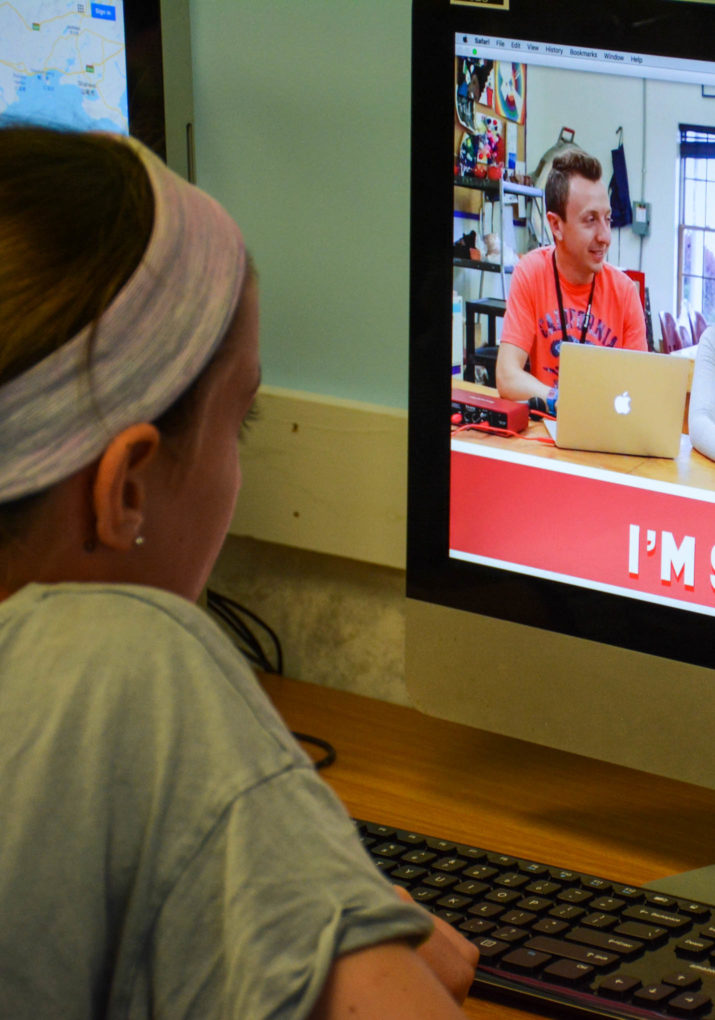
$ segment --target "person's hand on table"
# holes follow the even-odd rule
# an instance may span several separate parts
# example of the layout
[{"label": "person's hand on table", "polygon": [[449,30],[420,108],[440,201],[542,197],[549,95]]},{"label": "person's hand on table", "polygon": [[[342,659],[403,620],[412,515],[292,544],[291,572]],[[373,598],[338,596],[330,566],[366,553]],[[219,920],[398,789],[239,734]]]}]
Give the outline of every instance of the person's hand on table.
[{"label": "person's hand on table", "polygon": [[[469,993],[479,959],[479,950],[446,922],[438,917],[430,915],[434,923],[434,929],[431,935],[417,950],[418,954],[434,973],[456,1001],[461,1004]],[[408,891],[400,886],[394,886],[397,893],[404,901],[414,903]]]}]

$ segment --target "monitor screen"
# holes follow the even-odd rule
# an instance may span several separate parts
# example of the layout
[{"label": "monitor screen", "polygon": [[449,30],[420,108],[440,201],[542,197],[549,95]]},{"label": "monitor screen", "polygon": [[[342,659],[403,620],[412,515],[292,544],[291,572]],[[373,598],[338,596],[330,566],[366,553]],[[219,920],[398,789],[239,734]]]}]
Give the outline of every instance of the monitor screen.
[{"label": "monitor screen", "polygon": [[114,0],[108,3],[80,2],[76,0],[16,0],[11,4],[0,4],[0,126],[24,122],[77,130],[102,130],[136,135],[165,157],[164,104],[159,0]]},{"label": "monitor screen", "polygon": [[[409,512],[408,517],[408,595],[413,599],[527,627],[554,676],[574,667],[574,649],[560,662],[561,635],[683,664],[715,666],[715,464],[692,448],[687,431],[687,396],[702,328],[715,319],[715,62],[709,50],[715,24],[715,6],[678,0],[535,5],[524,0],[415,0],[413,37]],[[559,355],[565,331],[568,340],[611,349],[641,348],[636,390],[645,389],[647,437],[663,428],[672,395],[677,435],[675,456],[617,452],[600,438],[593,448],[559,446],[549,419],[568,405],[559,388]],[[575,150],[597,159],[608,204],[599,229],[587,236],[583,280],[572,276],[566,260],[585,235],[573,218],[552,219],[544,193],[554,159]],[[533,404],[503,385],[504,351],[522,351],[521,371],[548,383]],[[682,392],[657,396],[645,381],[653,357],[686,362]],[[576,400],[578,416],[600,431],[602,413],[590,399],[598,388],[593,374]],[[613,413],[634,410],[638,399],[621,384],[612,391]],[[563,248],[563,231],[570,232],[571,250]],[[492,654],[484,648],[482,676]],[[555,246],[563,263],[556,276]]]}]

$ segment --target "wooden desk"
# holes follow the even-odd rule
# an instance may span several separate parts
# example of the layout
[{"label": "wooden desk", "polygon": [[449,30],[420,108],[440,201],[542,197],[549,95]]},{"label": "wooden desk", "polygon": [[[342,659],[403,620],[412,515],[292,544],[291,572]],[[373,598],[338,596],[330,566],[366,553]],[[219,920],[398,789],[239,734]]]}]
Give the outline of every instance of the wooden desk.
[{"label": "wooden desk", "polygon": [[[265,677],[265,688],[290,728],[329,740],[337,750],[337,761],[322,774],[354,816],[385,823],[634,884],[643,884],[667,875],[712,864],[715,859],[715,792],[426,717],[414,710],[283,678]],[[518,1020],[534,1014],[501,1005],[469,999],[464,1015],[489,1020]]]}]

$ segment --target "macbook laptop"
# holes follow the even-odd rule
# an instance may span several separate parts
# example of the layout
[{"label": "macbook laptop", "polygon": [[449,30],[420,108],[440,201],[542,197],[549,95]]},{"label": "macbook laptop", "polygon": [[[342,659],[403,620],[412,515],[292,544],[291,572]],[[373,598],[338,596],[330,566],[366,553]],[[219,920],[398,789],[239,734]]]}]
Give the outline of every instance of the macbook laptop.
[{"label": "macbook laptop", "polygon": [[675,458],[679,452],[690,367],[688,360],[663,354],[566,342],[561,346],[557,416],[554,438],[557,446],[563,448],[657,457]]}]

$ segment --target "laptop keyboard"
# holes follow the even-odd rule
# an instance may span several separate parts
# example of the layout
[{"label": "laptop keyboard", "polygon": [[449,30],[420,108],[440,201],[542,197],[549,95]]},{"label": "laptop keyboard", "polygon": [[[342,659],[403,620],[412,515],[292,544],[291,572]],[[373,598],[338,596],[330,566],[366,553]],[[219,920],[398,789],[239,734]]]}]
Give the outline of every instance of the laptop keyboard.
[{"label": "laptop keyboard", "polygon": [[565,1015],[628,1018],[694,1017],[715,1020],[715,906],[694,902],[582,873],[366,821],[356,821],[359,834],[376,865],[394,883],[406,887],[416,901],[445,920],[478,946],[481,960],[471,994],[558,1016]]}]

